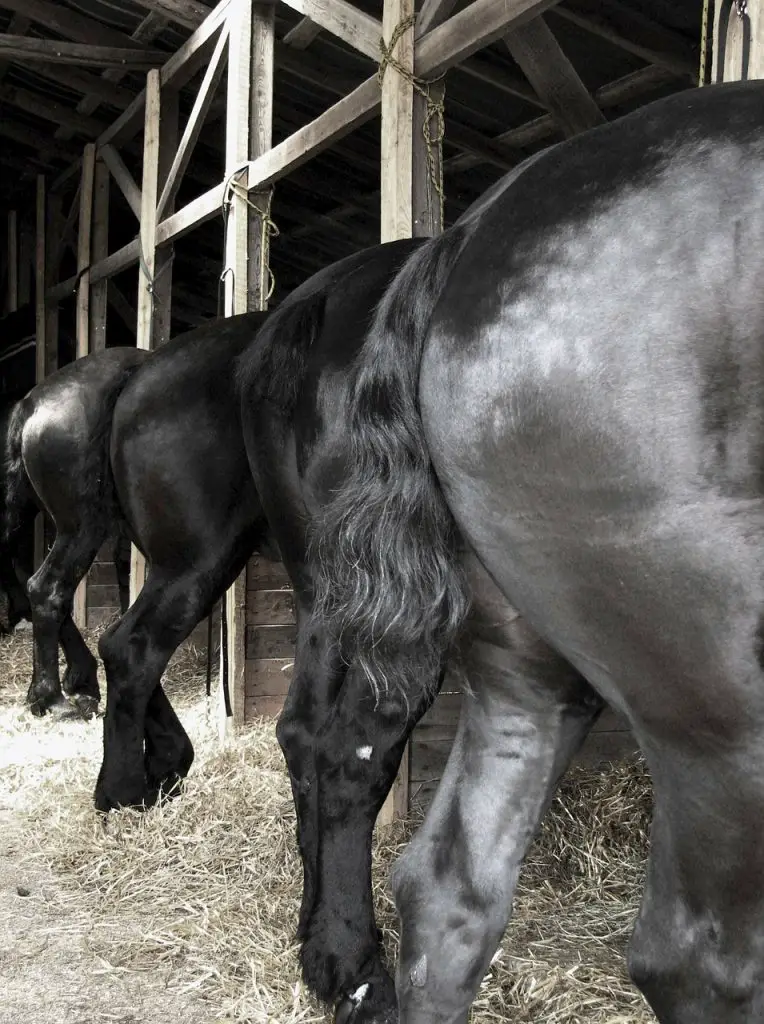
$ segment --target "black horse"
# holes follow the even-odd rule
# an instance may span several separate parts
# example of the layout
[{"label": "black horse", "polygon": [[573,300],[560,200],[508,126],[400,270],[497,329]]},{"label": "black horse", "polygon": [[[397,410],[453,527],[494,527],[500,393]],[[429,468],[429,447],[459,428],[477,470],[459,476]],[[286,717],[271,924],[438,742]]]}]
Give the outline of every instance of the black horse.
[{"label": "black horse", "polygon": [[[129,559],[123,554],[108,464],[108,446],[112,412],[121,389],[149,353],[125,346],[96,353],[62,367],[5,410],[0,418],[0,435],[5,439],[4,470],[2,477],[2,543],[0,547],[0,584],[9,595],[13,619],[25,612],[25,595],[14,570],[13,554],[40,510],[51,516],[56,538],[38,570],[29,578],[26,584],[33,628],[33,676],[26,699],[34,714],[43,714],[66,694],[85,716],[92,714],[100,698],[96,664],[71,617],[74,593],[106,538],[115,534],[114,560],[118,575],[123,611],[128,601]],[[58,653],[59,640],[66,656],[67,670],[62,684],[59,678]]]},{"label": "black horse", "polygon": [[[99,642],[108,682],[104,735],[104,757],[94,799],[99,810],[153,803],[160,794],[173,792],[190,767],[193,749],[161,688],[161,674],[174,650],[238,575],[253,550],[281,553],[295,590],[298,630],[294,678],[277,733],[290,768],[298,818],[298,837],[304,865],[304,893],[299,925],[305,981],[323,999],[338,1003],[338,1021],[381,1022],[395,1012],[395,988],[381,961],[371,895],[371,835],[376,817],[395,776],[409,731],[437,690],[408,705],[394,699],[377,708],[361,673],[347,673],[335,640],[313,614],[313,589],[319,566],[306,550],[311,508],[327,499],[320,482],[334,472],[336,415],[347,370],[364,337],[376,305],[406,256],[421,243],[409,241],[373,248],[332,266],[308,281],[272,314],[247,314],[205,326],[164,346],[132,379],[118,399],[111,426],[111,468],[120,511],[130,536],[147,557],[149,579],[129,611]],[[242,356],[243,397],[242,418],[236,388],[237,359]]]},{"label": "black horse", "polygon": [[[325,520],[320,542],[326,558],[326,601],[380,689],[401,679],[410,687],[445,656],[465,612],[455,536],[465,538],[504,596],[572,667],[566,680],[520,669],[494,640],[487,641],[483,675],[475,672],[447,769],[428,817],[395,870],[394,890],[403,928],[397,983],[401,1022],[462,1024],[509,916],[515,882],[526,848],[601,695],[627,715],[651,769],[656,801],[647,884],[629,955],[630,972],[663,1024],[753,1024],[764,1019],[764,480],[764,297],[764,83],[713,86],[667,99],[556,147],[517,171],[483,204],[411,258],[386,296],[359,361],[347,421],[355,461]],[[511,634],[517,620],[496,614],[495,633]]]}]

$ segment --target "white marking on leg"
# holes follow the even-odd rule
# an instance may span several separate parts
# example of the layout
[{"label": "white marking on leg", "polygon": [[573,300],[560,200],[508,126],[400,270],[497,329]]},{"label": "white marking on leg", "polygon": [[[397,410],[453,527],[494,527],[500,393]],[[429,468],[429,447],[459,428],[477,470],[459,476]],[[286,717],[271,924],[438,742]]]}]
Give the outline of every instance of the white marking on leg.
[{"label": "white marking on leg", "polygon": [[356,991],[350,995],[350,999],[355,1005],[359,1005],[365,997],[369,988],[369,983],[363,983]]},{"label": "white marking on leg", "polygon": [[365,746],[361,746],[356,749],[356,754],[359,759],[366,760],[370,760],[373,751],[373,747],[369,745]]},{"label": "white marking on leg", "polygon": [[427,959],[426,954],[422,954],[410,970],[409,978],[413,987],[420,988],[425,986],[427,977]]}]

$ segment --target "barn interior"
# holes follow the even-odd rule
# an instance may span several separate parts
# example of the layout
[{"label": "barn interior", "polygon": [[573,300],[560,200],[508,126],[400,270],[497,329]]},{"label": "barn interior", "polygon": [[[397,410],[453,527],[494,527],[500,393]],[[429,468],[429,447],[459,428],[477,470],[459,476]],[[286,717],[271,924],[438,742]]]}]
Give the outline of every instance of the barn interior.
[{"label": "barn interior", "polygon": [[[272,75],[262,75],[266,59],[253,48],[251,75],[243,87],[247,102],[267,88],[268,126],[250,125],[249,159],[267,149],[285,154],[268,182],[269,217],[258,216],[261,264],[267,249],[264,290],[249,302],[275,304],[312,273],[364,247],[405,233],[429,234],[453,223],[487,188],[531,154],[654,100],[710,80],[713,16],[704,0],[511,0],[424,0],[408,30],[416,37],[416,54],[437,34],[450,54],[428,75],[381,58],[380,36],[390,42],[405,5],[395,0],[267,1],[252,4],[273,45]],[[238,0],[224,0],[215,9],[199,0],[0,0],[0,189],[4,210],[0,251],[0,396],[21,396],[42,376],[97,347],[138,343],[148,348],[226,312],[223,273],[231,232],[225,231],[221,187],[231,173],[230,138],[236,105],[219,37],[204,28],[233,10]],[[246,691],[237,702],[239,720],[279,711],[290,675],[295,629],[284,575],[254,558],[247,571],[240,657],[246,658]],[[383,181],[396,157],[378,117],[378,71],[429,96],[429,137],[413,140],[429,204],[428,216],[391,219]],[[171,92],[162,85],[158,148],[159,195],[151,208],[153,291],[147,320],[136,239],[146,231],[145,167],[150,145],[143,120],[149,69],[168,68],[181,52],[186,55]],[[423,805],[432,793],[453,735],[460,695],[446,692],[421,726],[404,789],[404,810],[412,791]],[[80,620],[92,625],[116,606],[116,590],[106,554],[92,572]],[[184,169],[162,214],[205,208],[167,242],[155,232],[163,182],[181,149]],[[588,748],[591,757],[616,757],[633,747],[621,723],[606,715]],[[375,102],[340,112],[347,100],[374,94]],[[337,111],[332,131],[317,130]],[[92,267],[111,265],[97,281]]]}]

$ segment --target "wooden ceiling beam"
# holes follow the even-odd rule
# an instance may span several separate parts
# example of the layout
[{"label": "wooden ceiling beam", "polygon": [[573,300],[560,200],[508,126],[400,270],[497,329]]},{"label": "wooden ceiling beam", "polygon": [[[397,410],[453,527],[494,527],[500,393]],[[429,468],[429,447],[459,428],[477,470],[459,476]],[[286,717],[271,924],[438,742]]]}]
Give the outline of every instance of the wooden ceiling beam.
[{"label": "wooden ceiling beam", "polygon": [[592,34],[599,36],[621,49],[636,55],[650,64],[656,64],[674,71],[680,77],[688,76],[697,80],[698,50],[680,33],[665,28],[615,0],[609,0],[605,6],[598,0],[568,0],[565,6],[560,5],[554,8],[554,15],[572,23]]},{"label": "wooden ceiling beam", "polygon": [[570,137],[606,121],[604,116],[543,18],[539,16],[531,21],[510,30],[503,38],[510,53],[566,136]]},{"label": "wooden ceiling beam", "polygon": [[322,31],[321,26],[312,21],[309,17],[303,17],[298,23],[283,36],[283,43],[295,50],[305,50],[318,36]]},{"label": "wooden ceiling beam", "polygon": [[[31,24],[29,19],[18,14],[14,14],[9,25],[9,33],[15,35],[24,36],[27,32]],[[0,63],[0,82],[4,78],[12,62],[11,60],[2,60]]]},{"label": "wooden ceiling beam", "polygon": [[281,0],[285,5],[307,17],[333,35],[341,39],[355,50],[360,52],[376,63],[380,57],[379,41],[382,35],[382,26],[380,21],[366,14],[345,0]]},{"label": "wooden ceiling beam", "polygon": [[48,0],[2,0],[2,6],[19,13],[33,22],[57,33],[65,39],[108,47],[122,47],[129,46],[131,42],[129,35],[109,27],[92,18],[86,17],[58,3],[53,3]]},{"label": "wooden ceiling beam", "polygon": [[151,68],[161,66],[167,58],[167,54],[161,51],[120,48],[90,44],[34,39],[8,34],[0,34],[0,59],[15,61],[53,63],[78,66],[117,67],[124,70],[129,68],[145,71]]},{"label": "wooden ceiling beam", "polygon": [[[134,98],[134,93],[127,89],[119,87],[100,75],[78,70],[74,67],[67,67],[56,64],[43,64],[36,69],[36,73],[49,80],[57,82],[72,91],[97,98],[98,103],[104,103],[119,110],[125,109]],[[77,111],[81,113],[92,113],[92,110],[80,110],[78,103]]]},{"label": "wooden ceiling beam", "polygon": [[91,138],[103,130],[106,124],[98,119],[82,115],[60,103],[56,103],[45,99],[38,94],[25,89],[6,85],[0,85],[0,102],[10,105],[42,119],[61,125],[66,125],[74,131]]},{"label": "wooden ceiling beam", "polygon": [[168,20],[193,30],[197,28],[209,14],[213,8],[199,0],[134,0],[137,4],[143,8]]},{"label": "wooden ceiling beam", "polygon": [[415,27],[415,39],[419,39],[429,31],[447,19],[457,4],[459,0],[424,0],[416,18]]},{"label": "wooden ceiling beam", "polygon": [[[0,136],[36,151],[43,156],[51,147],[51,139],[47,134],[13,121],[6,117],[0,115]],[[75,159],[81,154],[75,146],[55,146],[56,156],[60,159]]]}]

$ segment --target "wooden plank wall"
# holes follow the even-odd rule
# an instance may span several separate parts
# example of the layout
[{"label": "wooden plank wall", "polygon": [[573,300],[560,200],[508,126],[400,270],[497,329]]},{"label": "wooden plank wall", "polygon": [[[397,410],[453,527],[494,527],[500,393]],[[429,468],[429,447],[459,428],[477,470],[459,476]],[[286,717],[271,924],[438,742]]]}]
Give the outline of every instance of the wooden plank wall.
[{"label": "wooden plank wall", "polygon": [[117,577],[113,559],[113,540],[109,539],[102,547],[89,571],[87,587],[87,626],[91,628],[101,625],[117,616],[120,610]]},{"label": "wooden plank wall", "polygon": [[277,716],[280,711],[292,677],[296,631],[293,600],[288,577],[282,564],[255,555],[249,561],[246,572],[245,691],[245,722],[258,715]]},{"label": "wooden plank wall", "polygon": [[[247,566],[245,705],[245,723],[260,715],[276,717],[280,712],[292,675],[296,629],[292,596],[288,577],[282,565],[254,555]],[[411,742],[410,781],[409,797],[411,809],[425,809],[430,803],[450,750],[456,729],[462,697],[447,677],[442,691],[432,708],[418,725]],[[626,722],[608,708],[599,719],[578,757],[578,762],[591,765],[622,759],[634,751],[635,744]]]}]

